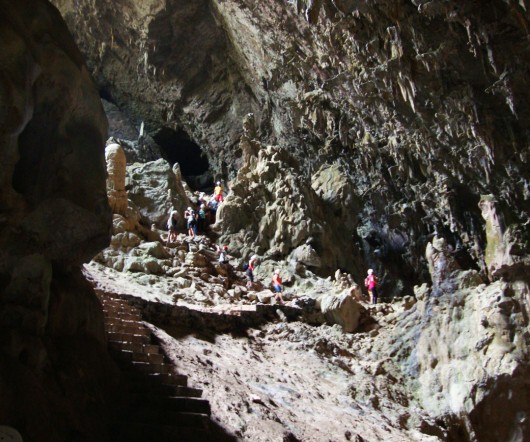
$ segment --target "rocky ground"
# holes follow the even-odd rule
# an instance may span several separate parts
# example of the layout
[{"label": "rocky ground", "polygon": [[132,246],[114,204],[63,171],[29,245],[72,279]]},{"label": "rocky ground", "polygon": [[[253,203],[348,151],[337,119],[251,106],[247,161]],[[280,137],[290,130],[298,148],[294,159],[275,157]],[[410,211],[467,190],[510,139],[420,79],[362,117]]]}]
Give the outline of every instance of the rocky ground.
[{"label": "rocky ground", "polygon": [[[290,322],[280,313],[271,321],[263,325],[225,333],[214,332],[215,327],[167,325],[149,325],[160,340],[178,372],[189,376],[190,384],[204,389],[204,396],[211,402],[213,419],[239,440],[258,441],[381,441],[440,440],[432,434],[443,435],[443,430],[437,427],[415,402],[399,369],[375,343],[382,340],[389,323],[395,322],[396,315],[404,310],[402,303],[384,304],[374,307],[361,303],[379,322],[372,331],[360,333],[345,333],[340,325],[308,325],[303,318]],[[85,267],[85,273],[94,285],[105,290],[139,297],[151,302],[182,306],[199,311],[230,315],[243,306],[261,305],[260,298],[269,304],[269,290],[260,286],[250,292],[240,286],[241,297],[219,296],[219,284],[214,281],[200,285],[195,281],[187,288],[179,290],[174,279],[194,280],[192,267],[182,276],[157,276],[139,272],[119,272],[94,262]],[[203,236],[196,242],[181,235],[179,244],[202,244],[204,250],[210,251],[211,242]],[[331,281],[320,280],[320,289],[335,290]],[[315,292],[296,293],[302,298]],[[192,295],[193,289],[199,292],[195,301]],[[176,291],[188,292],[175,298]],[[160,246],[169,253],[173,249]],[[208,293],[217,295],[210,299]],[[292,299],[288,304],[296,305]]]}]

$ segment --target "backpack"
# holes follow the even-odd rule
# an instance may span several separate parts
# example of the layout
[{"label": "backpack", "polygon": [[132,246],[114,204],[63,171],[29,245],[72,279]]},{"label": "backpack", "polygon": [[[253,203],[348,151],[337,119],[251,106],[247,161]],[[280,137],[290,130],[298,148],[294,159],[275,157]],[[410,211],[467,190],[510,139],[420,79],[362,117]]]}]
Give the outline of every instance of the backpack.
[{"label": "backpack", "polygon": [[248,270],[249,266],[248,267],[248,263],[244,262],[246,263],[243,263],[242,267],[244,271]]}]

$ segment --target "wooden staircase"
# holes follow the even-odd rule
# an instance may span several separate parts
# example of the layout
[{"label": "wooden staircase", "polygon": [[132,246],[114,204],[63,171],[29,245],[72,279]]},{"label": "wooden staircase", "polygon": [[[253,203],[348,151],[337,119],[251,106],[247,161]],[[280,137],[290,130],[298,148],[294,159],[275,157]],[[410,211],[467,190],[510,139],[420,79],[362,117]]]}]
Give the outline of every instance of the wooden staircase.
[{"label": "wooden staircase", "polygon": [[118,422],[112,432],[113,441],[120,442],[148,441],[153,442],[180,441],[207,441],[216,439],[211,430],[210,405],[208,401],[201,398],[202,390],[187,386],[187,377],[176,373],[161,349],[155,342],[151,332],[142,322],[141,312],[119,296],[96,291],[103,307],[109,350],[123,374],[123,397],[119,399]]}]

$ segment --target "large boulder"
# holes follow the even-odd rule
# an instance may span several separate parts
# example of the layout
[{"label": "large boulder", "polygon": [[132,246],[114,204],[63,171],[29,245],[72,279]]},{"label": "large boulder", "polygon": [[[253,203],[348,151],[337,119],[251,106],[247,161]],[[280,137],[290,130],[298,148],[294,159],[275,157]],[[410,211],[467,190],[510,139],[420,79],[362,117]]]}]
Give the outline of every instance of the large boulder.
[{"label": "large boulder", "polygon": [[135,163],[127,167],[127,188],[129,197],[132,201],[139,209],[141,216],[141,220],[144,225],[150,226],[153,224],[160,228],[165,228],[170,212],[174,209],[178,211],[182,218],[181,223],[183,227],[184,221],[183,215],[185,210],[189,203],[181,182],[176,179],[176,176],[168,162],[162,158],[161,159],[143,164]]},{"label": "large boulder", "polygon": [[321,310],[329,324],[339,324],[345,332],[354,332],[358,326],[362,307],[351,294],[349,291],[345,291],[339,294],[334,294],[332,293],[324,295],[320,301]]}]

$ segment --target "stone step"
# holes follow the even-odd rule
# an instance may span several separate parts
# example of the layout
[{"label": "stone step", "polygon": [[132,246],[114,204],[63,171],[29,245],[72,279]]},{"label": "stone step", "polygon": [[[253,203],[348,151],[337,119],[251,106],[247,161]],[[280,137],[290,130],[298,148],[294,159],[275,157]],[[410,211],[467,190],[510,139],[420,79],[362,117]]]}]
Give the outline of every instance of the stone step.
[{"label": "stone step", "polygon": [[139,322],[135,323],[128,320],[128,324],[115,323],[109,324],[108,322],[105,326],[106,332],[125,333],[139,335],[150,336],[151,334],[150,330],[145,327]]},{"label": "stone step", "polygon": [[121,350],[112,350],[111,353],[115,358],[123,362],[142,362],[147,363],[162,364],[164,361],[164,355],[159,353],[151,353],[137,352],[120,349]]},{"label": "stone step", "polygon": [[173,442],[177,441],[182,442],[206,442],[214,440],[208,428],[193,428],[180,426],[162,425],[154,425],[146,423],[131,422],[127,420],[120,425],[114,439],[118,442]]},{"label": "stone step", "polygon": [[107,334],[109,341],[115,341],[130,342],[144,344],[150,344],[150,336],[146,336],[141,334],[134,334],[115,332],[108,332]]},{"label": "stone step", "polygon": [[131,395],[128,399],[128,404],[133,408],[139,408],[143,407],[152,408],[157,408],[165,411],[182,412],[204,414],[209,416],[211,414],[210,405],[208,401],[204,399],[189,397],[168,397],[153,395],[145,395],[139,394],[137,395]]},{"label": "stone step", "polygon": [[118,341],[109,340],[108,343],[110,349],[115,350],[123,350],[127,351],[147,353],[152,354],[156,354],[160,353],[160,347],[155,344],[148,344]]},{"label": "stone step", "polygon": [[167,425],[168,424],[174,425],[180,427],[190,427],[208,429],[210,424],[209,416],[205,414],[188,412],[182,412],[163,409],[156,407],[145,407],[131,407],[126,410],[126,419],[130,422],[157,424]]},{"label": "stone step", "polygon": [[158,373],[146,373],[138,371],[129,370],[123,372],[124,376],[131,382],[144,382],[148,384],[157,385],[163,385],[182,386],[187,387],[187,376],[173,373],[168,373],[164,374]]},{"label": "stone step", "polygon": [[115,305],[117,306],[109,305],[105,304],[104,306],[103,304],[103,311],[107,314],[122,314],[141,315],[141,312],[138,310],[129,306],[123,305]]},{"label": "stone step", "polygon": [[144,373],[168,374],[172,372],[172,366],[169,364],[165,364],[163,363],[157,364],[145,362],[137,362],[133,361],[124,368]]},{"label": "stone step", "polygon": [[103,309],[104,317],[105,315],[105,320],[113,321],[118,320],[122,320],[141,321],[142,319],[141,315],[139,314],[135,314],[124,312],[119,312],[109,311],[105,309]]},{"label": "stone step", "polygon": [[200,398],[202,395],[202,390],[197,388],[188,387],[177,385],[170,385],[141,382],[130,381],[127,390],[130,394],[159,395],[169,397],[189,397]]}]

